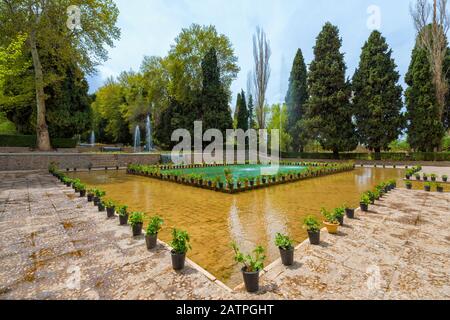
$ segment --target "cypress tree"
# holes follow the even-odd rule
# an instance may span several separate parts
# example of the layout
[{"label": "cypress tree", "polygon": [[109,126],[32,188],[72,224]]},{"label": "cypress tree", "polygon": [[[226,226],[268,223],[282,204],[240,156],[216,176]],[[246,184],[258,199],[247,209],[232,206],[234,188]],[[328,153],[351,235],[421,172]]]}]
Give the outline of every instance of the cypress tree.
[{"label": "cypress tree", "polygon": [[345,78],[346,66],[344,60],[344,56],[340,51],[342,41],[339,37],[339,32],[338,28],[327,22],[318,36],[314,50],[314,59],[310,66],[310,71],[308,75],[308,86],[310,96],[307,105],[307,122],[311,131],[317,132],[316,138],[324,149],[333,151],[335,158],[339,158],[339,152],[354,150],[357,145],[357,140],[355,134],[355,128],[352,122],[352,117],[350,103],[350,87]]},{"label": "cypress tree", "polygon": [[249,127],[249,120],[247,107],[246,100],[245,92],[242,90],[242,91],[238,96],[238,106],[237,111],[238,109],[237,118],[237,129],[242,129],[245,131],[247,131]]},{"label": "cypress tree", "polygon": [[249,94],[248,103],[248,114],[249,124],[249,128],[253,128],[252,129],[256,127],[255,117],[254,112],[254,106],[253,97],[251,93]]},{"label": "cypress tree", "polygon": [[287,131],[292,138],[291,149],[295,151],[303,151],[304,147],[304,142],[301,141],[300,136],[300,132],[299,121],[301,121],[304,111],[305,104],[308,98],[307,81],[307,71],[303,56],[301,49],[298,50],[294,59],[289,81],[289,87],[285,101],[286,101],[288,117],[287,122]]},{"label": "cypress tree", "polygon": [[402,89],[398,82],[400,76],[396,69],[396,64],[391,56],[393,52],[389,48],[384,37],[377,31],[373,31],[364,45],[361,53],[359,66],[354,75],[352,86],[354,95],[353,99],[354,113],[356,119],[357,131],[360,143],[365,145],[370,149],[375,151],[377,160],[380,160],[380,153],[382,149],[387,149],[389,144],[398,138],[401,133],[404,126],[404,118],[401,112],[402,106]]},{"label": "cypress tree", "polygon": [[439,109],[435,93],[435,89],[432,78],[431,70],[426,51],[416,44],[412,54],[411,63],[405,78],[408,87],[405,93],[407,110],[408,128],[408,141],[412,148],[418,151],[425,152],[431,152],[440,147],[445,132],[442,120],[439,116]]},{"label": "cypress tree", "polygon": [[205,56],[202,62],[203,83],[201,95],[201,110],[203,122],[203,130],[213,129],[211,128],[220,130],[225,136],[226,130],[232,128],[232,118],[230,109],[228,105],[228,95],[220,79],[220,70],[218,64],[216,50],[212,47]]}]

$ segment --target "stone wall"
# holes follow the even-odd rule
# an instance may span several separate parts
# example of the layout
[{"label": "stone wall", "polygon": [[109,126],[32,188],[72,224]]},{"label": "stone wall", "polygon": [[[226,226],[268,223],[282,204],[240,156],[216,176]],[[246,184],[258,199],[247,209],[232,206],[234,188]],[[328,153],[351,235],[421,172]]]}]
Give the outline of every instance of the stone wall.
[{"label": "stone wall", "polygon": [[59,168],[64,169],[69,168],[86,169],[90,167],[94,168],[115,167],[126,167],[129,163],[146,164],[157,164],[160,160],[160,154],[86,154],[74,153],[70,154],[62,153],[22,153],[20,154],[0,154],[0,171],[40,170],[47,169],[50,163],[53,162],[57,164]]}]

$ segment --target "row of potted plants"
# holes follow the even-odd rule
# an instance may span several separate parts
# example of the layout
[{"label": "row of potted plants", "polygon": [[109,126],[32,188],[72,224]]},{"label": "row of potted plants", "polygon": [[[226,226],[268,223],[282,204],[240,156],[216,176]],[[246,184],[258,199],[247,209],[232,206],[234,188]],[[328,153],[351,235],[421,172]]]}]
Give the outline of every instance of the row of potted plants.
[{"label": "row of potted plants", "polygon": [[[172,163],[151,165],[161,171],[165,170],[188,169],[200,168],[209,167],[232,166],[243,166],[247,165],[256,164],[261,165],[261,162],[253,163],[247,160],[245,164],[233,163],[226,163],[228,162],[220,163],[215,162],[211,164],[207,163],[203,163],[187,164],[183,163],[178,165]],[[336,164],[331,162],[300,162],[284,161],[280,161],[280,165],[299,166],[309,166],[313,167],[324,166],[330,166]],[[269,161],[268,165],[272,164]]]},{"label": "row of potted plants", "polygon": [[[436,182],[438,177],[436,174],[429,174],[431,175],[424,173],[423,172],[422,176],[419,174],[415,174],[415,177],[417,181],[421,181],[419,180],[423,179],[423,181],[428,181],[429,179],[433,182]],[[446,175],[442,175],[441,177],[443,182],[447,182],[448,180],[448,176]]]},{"label": "row of potted plants", "polygon": [[418,171],[419,173],[422,169],[422,167],[421,166],[415,166],[411,168],[407,170],[406,169],[406,173],[405,176],[408,181],[413,175],[415,175]]},{"label": "row of potted plants", "polygon": [[181,171],[162,170],[160,166],[133,165],[129,165],[127,170],[128,174],[140,175],[197,187],[204,188],[227,193],[235,193],[264,187],[307,179],[308,178],[321,176],[345,171],[354,170],[354,165],[350,163],[335,163],[331,164],[326,164],[319,166],[311,166],[301,172],[291,171],[274,175],[265,175],[254,177],[235,179],[232,175],[230,169],[226,167],[224,169],[224,175],[225,179],[223,180],[222,176],[211,177],[207,178],[201,174],[185,174]]},{"label": "row of potted plants", "polygon": [[[103,198],[106,194],[103,190],[97,189],[89,189],[87,192],[87,198],[88,202],[93,202],[98,208],[100,212],[107,211],[107,218],[111,218],[115,217],[116,211],[119,218],[119,222],[122,226],[130,224],[133,236],[136,237],[142,235],[144,220],[144,214],[141,212],[136,212],[128,213],[128,207],[124,205],[119,205],[111,200],[104,200]],[[189,236],[186,231],[173,229],[171,245],[173,249],[171,253],[172,257],[172,265],[174,270],[180,270],[184,268],[187,250],[191,248],[189,244]],[[163,223],[162,218],[158,216],[152,216],[145,231],[145,241],[148,250],[156,248],[158,235],[162,227]],[[67,186],[72,186],[76,192],[80,192],[80,196],[83,197],[86,195],[86,186],[81,183],[79,179],[71,179],[64,174],[53,167],[49,167],[49,172],[59,179]]]},{"label": "row of potted plants", "polygon": [[375,204],[375,201],[379,200],[386,194],[393,190],[397,187],[397,183],[395,179],[385,182],[379,184],[375,187],[373,191],[368,191],[362,194],[360,201],[360,207],[361,211],[366,212],[370,211],[369,210],[369,205],[374,204]]},{"label": "row of potted plants", "polygon": [[[437,192],[442,193],[444,192],[444,188],[443,188],[442,184],[435,182],[437,183],[434,183],[428,182],[424,184],[424,190],[431,193],[432,189],[435,189]],[[408,190],[411,190],[413,186],[411,181],[407,181],[406,180],[405,185]]]}]

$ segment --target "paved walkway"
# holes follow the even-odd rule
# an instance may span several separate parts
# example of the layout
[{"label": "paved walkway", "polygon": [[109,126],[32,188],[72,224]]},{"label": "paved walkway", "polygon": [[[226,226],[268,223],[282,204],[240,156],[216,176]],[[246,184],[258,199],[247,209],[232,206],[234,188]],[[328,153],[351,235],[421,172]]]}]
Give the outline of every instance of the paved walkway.
[{"label": "paved walkway", "polygon": [[0,173],[0,299],[450,299],[450,194],[427,193],[419,191],[396,190],[365,214],[357,212],[357,220],[347,220],[347,224],[336,237],[323,233],[323,245],[311,247],[306,241],[296,249],[296,265],[287,269],[277,261],[270,265],[262,275],[261,292],[255,295],[246,294],[240,286],[233,293],[208,273],[189,261],[186,270],[178,274],[172,270],[169,249],[161,242],[156,252],[147,252],[143,239],[132,239],[129,227],[119,227],[117,220],[106,220],[106,213],[100,213],[84,199],[77,198],[70,189],[58,184],[53,177],[38,172]]},{"label": "paved walkway", "polygon": [[189,261],[186,269],[180,273],[173,271],[171,265],[170,251],[161,244],[156,251],[150,252],[146,250],[143,238],[132,239],[130,227],[122,227],[118,225],[118,219],[106,220],[106,213],[99,213],[94,206],[85,200],[75,196],[74,192],[60,184],[52,176],[35,173],[0,173],[0,299],[214,299],[225,298],[229,292],[211,276]]}]

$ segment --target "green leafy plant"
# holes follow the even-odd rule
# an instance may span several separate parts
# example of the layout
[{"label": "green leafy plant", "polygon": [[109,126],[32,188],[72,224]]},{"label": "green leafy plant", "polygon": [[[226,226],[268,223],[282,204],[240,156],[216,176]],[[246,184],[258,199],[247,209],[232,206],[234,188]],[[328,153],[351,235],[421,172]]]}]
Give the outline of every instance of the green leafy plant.
[{"label": "green leafy plant", "polygon": [[333,224],[338,224],[338,222],[337,218],[334,213],[332,213],[323,208],[322,207],[321,213],[323,216],[325,220],[325,222]]},{"label": "green leafy plant", "polygon": [[448,176],[447,175],[443,175],[442,178],[444,180],[448,179]]},{"label": "green leafy plant", "polygon": [[412,187],[412,182],[408,181],[404,183],[406,184],[405,185],[408,187]]},{"label": "green leafy plant", "polygon": [[130,215],[129,222],[132,227],[133,227],[139,224],[143,224],[143,220],[144,214],[141,212],[134,212]]},{"label": "green leafy plant", "polygon": [[244,265],[244,272],[258,272],[263,270],[266,257],[264,254],[265,250],[262,246],[259,246],[253,250],[253,255],[248,254],[246,255],[241,252],[236,243],[232,243],[232,247],[234,251],[235,255],[235,261]]},{"label": "green leafy plant", "polygon": [[162,218],[158,216],[154,216],[150,218],[150,221],[147,227],[146,232],[147,235],[154,235],[158,234],[164,222]]},{"label": "green leafy plant", "polygon": [[289,250],[293,248],[293,241],[286,235],[280,234],[282,233],[277,233],[275,240],[275,245],[279,248],[283,249],[284,250]]},{"label": "green leafy plant", "polygon": [[119,215],[120,216],[126,216],[128,215],[127,208],[128,210],[128,206],[124,205],[118,205],[117,208],[116,208]]},{"label": "green leafy plant", "polygon": [[369,205],[371,201],[369,196],[365,193],[361,196],[360,203],[365,205]]},{"label": "green leafy plant", "polygon": [[344,217],[345,215],[345,207],[339,207],[334,210],[334,215],[336,219],[339,219]]},{"label": "green leafy plant", "polygon": [[106,195],[106,192],[102,190],[98,189],[94,189],[92,190],[94,195],[99,198],[100,198]]},{"label": "green leafy plant", "polygon": [[172,232],[172,240],[170,244],[170,245],[173,249],[174,252],[178,254],[183,254],[187,252],[191,247],[189,243],[190,242],[190,238],[187,232],[182,230],[179,230],[174,228]]},{"label": "green leafy plant", "polygon": [[108,199],[104,201],[104,204],[106,208],[115,208],[116,205],[112,200]]},{"label": "green leafy plant", "polygon": [[317,218],[313,216],[309,216],[304,219],[304,228],[308,229],[307,230],[307,231],[316,233],[320,231],[320,224]]}]

